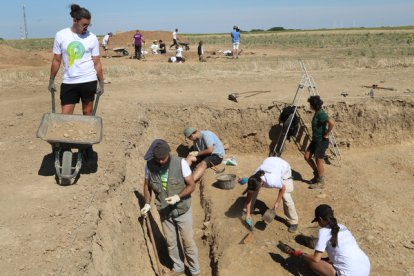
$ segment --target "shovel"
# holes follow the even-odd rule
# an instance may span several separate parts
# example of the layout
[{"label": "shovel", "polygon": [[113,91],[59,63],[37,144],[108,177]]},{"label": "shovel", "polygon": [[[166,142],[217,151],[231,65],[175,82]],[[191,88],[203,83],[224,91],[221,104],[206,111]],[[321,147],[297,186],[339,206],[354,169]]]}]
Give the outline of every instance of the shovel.
[{"label": "shovel", "polygon": [[250,232],[246,234],[240,243],[243,244],[248,244],[252,242],[253,240],[253,228],[254,230],[252,223],[250,222],[251,223],[246,222],[249,228]]}]

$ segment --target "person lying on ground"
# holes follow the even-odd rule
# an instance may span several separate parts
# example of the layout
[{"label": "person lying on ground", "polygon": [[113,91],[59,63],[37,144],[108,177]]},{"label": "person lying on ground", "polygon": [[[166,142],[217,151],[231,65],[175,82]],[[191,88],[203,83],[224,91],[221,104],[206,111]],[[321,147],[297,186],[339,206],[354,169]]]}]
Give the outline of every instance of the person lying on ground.
[{"label": "person lying on ground", "polygon": [[[337,223],[337,220],[334,216],[334,212],[330,206],[325,204],[320,204],[315,210],[315,217],[312,223],[316,221],[321,228],[319,231],[318,240],[315,248],[314,255],[303,253],[299,250],[295,250],[288,246],[282,245],[285,252],[293,256],[301,258],[308,264],[312,271],[319,275],[334,276],[338,275],[345,276],[368,276],[370,273],[370,262],[368,257],[360,248],[351,232],[343,225]],[[322,256],[326,249],[329,259],[325,260]]]},{"label": "person lying on ground", "polygon": [[193,142],[193,150],[186,159],[189,163],[190,166],[197,164],[193,173],[194,180],[197,181],[201,178],[207,168],[210,168],[217,165],[221,163],[225,155],[225,152],[223,144],[216,134],[211,131],[207,130],[198,130],[193,127],[187,127],[184,131],[184,136]]},{"label": "person lying on ground", "polygon": [[[325,172],[324,167],[324,161],[325,153],[329,146],[329,136],[333,129],[335,122],[332,118],[331,119],[323,108],[323,102],[319,96],[310,96],[308,100],[310,107],[315,113],[312,120],[312,139],[310,144],[306,150],[304,158],[313,170],[314,177],[311,181],[310,189],[320,189],[324,188],[325,180],[324,176]],[[314,157],[315,161],[311,158]]]},{"label": "person lying on ground", "polygon": [[251,217],[251,213],[254,209],[255,202],[262,187],[275,189],[279,190],[275,201],[271,209],[276,210],[280,205],[281,201],[283,201],[283,206],[284,214],[286,215],[289,226],[288,231],[291,232],[296,232],[298,227],[298,216],[296,211],[294,202],[291,195],[294,189],[291,168],[288,162],[278,157],[268,157],[263,162],[256,170],[254,174],[248,178],[247,196],[244,205],[244,210],[246,214],[245,218],[247,223],[252,227]]},{"label": "person lying on ground", "polygon": [[[171,155],[169,146],[167,142],[160,139],[156,139],[152,143],[144,157],[146,161],[144,185],[144,196],[145,204],[141,211],[141,215],[146,215],[151,209],[150,201],[153,191],[155,195],[155,202],[161,221],[163,232],[167,242],[169,256],[173,262],[173,266],[172,271],[173,275],[184,275],[185,267],[183,257],[184,255],[188,264],[191,275],[200,275],[200,267],[198,257],[198,250],[193,236],[191,196],[195,189],[195,184],[190,167],[185,159]],[[185,252],[180,252],[180,242],[184,245],[182,248]],[[181,238],[181,242],[177,240],[177,236]]]}]

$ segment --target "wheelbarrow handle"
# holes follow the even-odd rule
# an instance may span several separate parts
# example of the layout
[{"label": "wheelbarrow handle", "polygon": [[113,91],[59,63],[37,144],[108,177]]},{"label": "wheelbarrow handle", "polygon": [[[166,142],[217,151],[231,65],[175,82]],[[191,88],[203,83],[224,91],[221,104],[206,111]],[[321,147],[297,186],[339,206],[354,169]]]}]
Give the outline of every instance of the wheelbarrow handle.
[{"label": "wheelbarrow handle", "polygon": [[96,98],[93,109],[92,115],[95,116],[96,114],[97,109],[99,101],[101,95],[100,93],[96,93]]},{"label": "wheelbarrow handle", "polygon": [[52,105],[52,113],[56,113],[56,109],[55,98],[55,91],[51,91],[53,92],[49,92],[51,93]]}]

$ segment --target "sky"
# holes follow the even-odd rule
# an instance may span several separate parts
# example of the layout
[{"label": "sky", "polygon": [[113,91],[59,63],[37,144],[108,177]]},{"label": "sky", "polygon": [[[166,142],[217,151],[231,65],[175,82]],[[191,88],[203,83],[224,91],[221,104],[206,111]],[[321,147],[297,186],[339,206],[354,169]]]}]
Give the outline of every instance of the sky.
[{"label": "sky", "polygon": [[100,35],[110,32],[128,31],[137,29],[144,30],[158,30],[171,31],[177,27],[180,33],[220,33],[231,32],[233,25],[239,25],[242,30],[261,29],[268,29],[272,27],[283,27],[287,29],[308,29],[331,28],[364,27],[399,26],[414,25],[414,0],[395,0],[391,1],[381,0],[314,0],[279,1],[275,0],[252,0],[224,1],[214,0],[206,1],[188,0],[150,1],[128,0],[86,0],[82,1],[40,0],[2,0],[0,15],[0,37],[6,39],[17,39],[22,37],[24,28],[23,11],[23,4],[26,8],[28,38],[52,38],[58,30],[72,26],[69,7],[72,2],[88,9],[92,15],[92,26],[88,29],[95,34]]}]

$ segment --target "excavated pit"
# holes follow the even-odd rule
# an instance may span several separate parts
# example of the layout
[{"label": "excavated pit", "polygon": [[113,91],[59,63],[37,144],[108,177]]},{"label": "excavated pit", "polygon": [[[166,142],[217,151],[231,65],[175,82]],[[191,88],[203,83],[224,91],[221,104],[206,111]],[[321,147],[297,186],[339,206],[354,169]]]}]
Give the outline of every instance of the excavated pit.
[{"label": "excavated pit", "polygon": [[[84,269],[91,274],[116,274],[123,273],[141,275],[156,275],[157,271],[155,258],[143,221],[139,218],[138,203],[142,204],[142,189],[144,161],[142,157],[151,141],[156,138],[163,138],[169,142],[174,153],[189,145],[182,135],[183,128],[190,125],[200,129],[214,130],[228,147],[227,156],[234,155],[240,164],[235,167],[226,167],[226,173],[235,173],[239,176],[246,175],[260,163],[275,147],[275,142],[280,131],[278,124],[278,116],[284,105],[266,105],[255,108],[216,108],[208,106],[158,106],[140,105],[139,115],[130,121],[134,132],[124,138],[125,163],[121,165],[125,168],[113,185],[108,189],[106,202],[100,210],[96,233],[90,238],[93,245],[90,254],[90,264]],[[194,236],[199,248],[203,275],[252,275],[253,271],[272,272],[285,272],[292,263],[280,261],[281,255],[275,253],[274,243],[279,239],[292,240],[293,235],[288,235],[283,224],[275,221],[267,231],[274,231],[278,235],[270,238],[259,231],[255,232],[255,241],[249,245],[240,245],[234,241],[247,234],[238,214],[242,201],[243,187],[238,187],[228,192],[214,188],[215,176],[209,169],[197,186],[197,190],[193,195]],[[326,110],[336,122],[335,130],[336,140],[344,156],[360,149],[372,148],[391,147],[404,143],[412,143],[414,130],[414,101],[374,99],[363,103],[353,104],[342,102],[326,106]],[[303,122],[296,137],[287,143],[284,156],[299,168],[306,168],[299,154],[307,145],[310,122],[313,114],[307,106],[297,109]],[[162,234],[157,212],[153,210],[152,225],[162,266],[166,268],[170,265]],[[315,200],[306,198],[307,190],[301,186],[294,196],[299,203],[303,195],[305,202]],[[299,213],[304,214],[314,206],[314,201],[300,206]],[[332,173],[342,174],[341,168],[328,168]],[[262,198],[265,203],[270,203],[270,196]],[[318,199],[330,197],[325,193],[318,193],[325,196]],[[333,196],[333,200],[340,202],[340,198]],[[268,262],[274,263],[266,268]],[[263,257],[269,260],[263,262]]]}]

